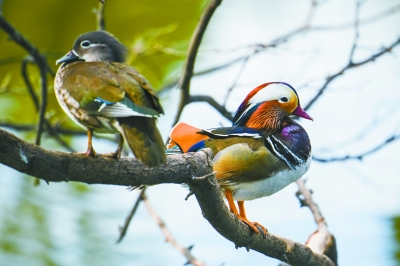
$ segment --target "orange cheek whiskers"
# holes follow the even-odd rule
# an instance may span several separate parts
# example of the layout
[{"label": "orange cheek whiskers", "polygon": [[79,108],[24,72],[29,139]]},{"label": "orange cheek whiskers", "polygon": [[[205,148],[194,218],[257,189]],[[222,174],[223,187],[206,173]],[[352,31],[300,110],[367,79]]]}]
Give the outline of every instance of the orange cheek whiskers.
[{"label": "orange cheek whiskers", "polygon": [[260,106],[253,114],[249,119],[246,124],[246,127],[261,129],[265,130],[272,133],[273,132],[277,129],[279,128],[281,119],[282,119],[286,116],[284,112],[281,110],[273,106],[267,106],[269,105],[265,106]]}]

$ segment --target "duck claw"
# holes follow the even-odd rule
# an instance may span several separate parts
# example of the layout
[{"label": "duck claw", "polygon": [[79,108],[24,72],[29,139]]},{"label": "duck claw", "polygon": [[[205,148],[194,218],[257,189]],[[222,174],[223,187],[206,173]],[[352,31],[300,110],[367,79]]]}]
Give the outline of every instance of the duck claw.
[{"label": "duck claw", "polygon": [[265,239],[268,232],[268,230],[263,226],[257,222],[251,222],[248,220],[240,216],[238,216],[238,218],[249,226],[252,230],[258,234],[259,234],[260,232]]}]

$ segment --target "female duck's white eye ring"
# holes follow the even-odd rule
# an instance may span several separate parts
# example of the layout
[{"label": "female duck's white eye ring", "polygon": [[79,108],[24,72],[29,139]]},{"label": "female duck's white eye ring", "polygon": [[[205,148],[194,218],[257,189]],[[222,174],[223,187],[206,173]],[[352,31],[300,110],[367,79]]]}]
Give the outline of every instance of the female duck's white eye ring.
[{"label": "female duck's white eye ring", "polygon": [[285,103],[289,101],[287,97],[284,96],[280,98],[279,101]]},{"label": "female duck's white eye ring", "polygon": [[90,47],[90,43],[91,45],[90,41],[86,40],[84,41],[82,41],[80,45],[82,48],[86,48]]}]

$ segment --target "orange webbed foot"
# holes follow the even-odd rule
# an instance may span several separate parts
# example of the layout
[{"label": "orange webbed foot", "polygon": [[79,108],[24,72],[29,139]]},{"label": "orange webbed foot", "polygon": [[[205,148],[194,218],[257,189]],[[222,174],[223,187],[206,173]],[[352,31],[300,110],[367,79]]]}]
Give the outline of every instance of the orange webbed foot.
[{"label": "orange webbed foot", "polygon": [[261,233],[263,236],[265,238],[268,232],[268,230],[263,226],[257,222],[251,222],[245,218],[238,216],[238,218],[248,225],[250,228],[258,234],[259,233]]}]

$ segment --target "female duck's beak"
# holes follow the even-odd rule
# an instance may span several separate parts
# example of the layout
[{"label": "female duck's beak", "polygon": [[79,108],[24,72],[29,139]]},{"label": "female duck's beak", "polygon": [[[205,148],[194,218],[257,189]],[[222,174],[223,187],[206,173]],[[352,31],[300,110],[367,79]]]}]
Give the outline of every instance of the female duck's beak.
[{"label": "female duck's beak", "polygon": [[56,61],[56,65],[57,65],[61,63],[69,63],[75,61],[81,60],[74,50],[69,51],[65,56],[64,56]]}]

